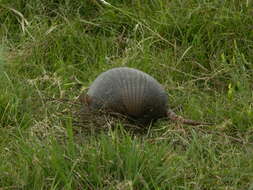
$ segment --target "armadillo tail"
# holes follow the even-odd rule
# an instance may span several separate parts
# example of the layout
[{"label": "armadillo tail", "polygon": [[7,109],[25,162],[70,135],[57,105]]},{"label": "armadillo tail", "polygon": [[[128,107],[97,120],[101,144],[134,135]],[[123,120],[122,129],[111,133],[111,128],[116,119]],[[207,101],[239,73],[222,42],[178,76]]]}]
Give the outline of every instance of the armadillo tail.
[{"label": "armadillo tail", "polygon": [[178,122],[185,124],[194,126],[201,125],[211,125],[211,123],[208,123],[196,121],[187,119],[182,118],[184,117],[179,116],[171,110],[168,110],[167,113],[167,117],[173,121]]}]

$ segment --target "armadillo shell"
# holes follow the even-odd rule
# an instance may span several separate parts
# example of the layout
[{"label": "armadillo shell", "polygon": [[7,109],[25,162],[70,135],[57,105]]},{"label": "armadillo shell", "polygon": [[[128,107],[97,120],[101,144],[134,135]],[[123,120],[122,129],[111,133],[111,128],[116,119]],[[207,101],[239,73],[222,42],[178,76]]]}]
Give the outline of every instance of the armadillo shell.
[{"label": "armadillo shell", "polygon": [[150,120],[165,116],[167,109],[167,95],[165,91],[161,85],[154,78],[147,74],[139,70],[131,68],[125,67],[118,67],[107,71],[99,75],[91,85],[87,93],[87,94],[91,100],[89,104],[90,107],[97,110],[103,108],[111,111],[120,113],[137,118],[145,118]]}]

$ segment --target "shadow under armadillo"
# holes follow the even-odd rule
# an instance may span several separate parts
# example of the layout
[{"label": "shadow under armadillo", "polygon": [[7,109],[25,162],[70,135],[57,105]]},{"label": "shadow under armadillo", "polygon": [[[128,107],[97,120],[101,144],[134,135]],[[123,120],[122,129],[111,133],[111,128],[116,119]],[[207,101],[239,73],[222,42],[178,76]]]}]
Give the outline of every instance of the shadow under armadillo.
[{"label": "shadow under armadillo", "polygon": [[117,128],[121,126],[124,127],[124,130],[129,131],[136,133],[145,133],[146,130],[149,125],[152,125],[153,120],[148,122],[145,120],[139,120],[135,118],[127,116],[124,115],[119,113],[110,111],[108,110],[106,111],[102,109],[100,110],[90,110],[87,106],[83,105],[82,104],[82,108],[79,111],[74,114],[75,118],[74,125],[79,127],[79,131],[91,133],[95,134],[104,131],[108,131],[108,130]]}]

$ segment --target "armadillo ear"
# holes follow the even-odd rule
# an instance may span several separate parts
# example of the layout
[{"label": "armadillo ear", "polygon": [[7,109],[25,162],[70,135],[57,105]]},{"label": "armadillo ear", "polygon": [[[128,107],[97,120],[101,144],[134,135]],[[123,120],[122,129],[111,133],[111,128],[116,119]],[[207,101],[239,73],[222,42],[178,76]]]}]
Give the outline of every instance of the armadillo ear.
[{"label": "armadillo ear", "polygon": [[86,106],[87,102],[87,96],[89,96],[85,93],[82,93],[78,98],[78,99],[81,104],[85,104]]},{"label": "armadillo ear", "polygon": [[85,94],[81,93],[83,94],[79,95],[78,99],[81,104],[83,104],[85,101]]},{"label": "armadillo ear", "polygon": [[85,93],[82,93],[78,98],[81,104],[89,105],[91,102],[91,98],[89,97],[90,96]]},{"label": "armadillo ear", "polygon": [[88,105],[90,103],[90,99],[88,95],[87,94],[87,93],[89,89],[90,88],[85,88],[81,93],[79,97],[78,98],[79,102],[82,104]]}]

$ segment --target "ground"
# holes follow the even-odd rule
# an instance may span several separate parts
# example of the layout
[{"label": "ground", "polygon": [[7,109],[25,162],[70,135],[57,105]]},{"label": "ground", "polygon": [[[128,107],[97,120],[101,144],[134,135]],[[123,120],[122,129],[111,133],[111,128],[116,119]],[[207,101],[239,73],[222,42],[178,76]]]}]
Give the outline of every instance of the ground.
[{"label": "ground", "polygon": [[[165,1],[161,0],[130,1],[108,0],[106,4],[98,0],[62,0],[0,0],[0,7],[0,125],[0,189],[126,189],[226,189],[233,190],[253,188],[253,105],[252,101],[253,75],[253,31],[252,2],[235,0],[228,1],[186,0]],[[162,119],[140,131],[131,129],[124,121],[105,116],[99,119],[80,121],[76,114],[81,106],[77,102],[79,96],[102,71],[118,66],[126,66],[139,69],[153,76],[165,87],[171,108],[178,114],[187,118],[215,123],[210,126],[193,127]]]}]

